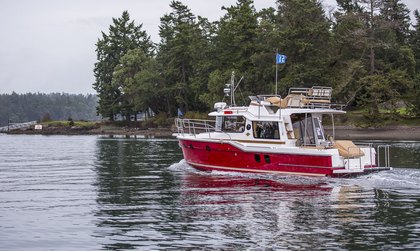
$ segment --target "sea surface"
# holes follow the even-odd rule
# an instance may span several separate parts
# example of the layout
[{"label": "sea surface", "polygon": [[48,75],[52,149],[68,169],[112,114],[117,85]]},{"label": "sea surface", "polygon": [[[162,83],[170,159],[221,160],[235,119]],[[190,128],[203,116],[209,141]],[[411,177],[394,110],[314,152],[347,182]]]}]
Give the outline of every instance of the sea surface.
[{"label": "sea surface", "polygon": [[[274,176],[216,172],[206,173],[194,170],[184,162],[178,143],[173,139],[113,138],[101,136],[50,136],[0,135],[0,250],[204,250],[406,250],[420,250],[420,142],[388,142],[391,146],[391,163],[395,170],[349,179],[321,178],[310,178],[291,176]],[[372,142],[379,145],[385,142]]]}]

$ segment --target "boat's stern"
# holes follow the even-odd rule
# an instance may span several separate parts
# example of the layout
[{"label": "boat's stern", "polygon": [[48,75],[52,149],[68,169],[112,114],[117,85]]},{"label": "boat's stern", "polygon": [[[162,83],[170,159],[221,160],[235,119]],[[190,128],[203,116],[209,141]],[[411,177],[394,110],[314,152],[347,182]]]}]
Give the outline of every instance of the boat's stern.
[{"label": "boat's stern", "polygon": [[336,146],[339,150],[340,157],[339,157],[342,162],[342,167],[338,168],[334,168],[332,174],[333,177],[351,177],[363,174],[365,174],[387,170],[392,170],[392,167],[390,166],[389,149],[389,145],[379,145],[375,147],[371,144],[365,145],[354,145],[350,140],[351,144],[347,145],[343,144],[348,148],[345,148],[340,151],[340,146]]}]

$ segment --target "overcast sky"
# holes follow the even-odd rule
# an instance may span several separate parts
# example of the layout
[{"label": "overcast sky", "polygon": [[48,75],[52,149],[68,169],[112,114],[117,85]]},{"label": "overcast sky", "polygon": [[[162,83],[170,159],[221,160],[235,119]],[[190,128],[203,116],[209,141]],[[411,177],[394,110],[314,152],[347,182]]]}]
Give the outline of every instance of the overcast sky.
[{"label": "overcast sky", "polygon": [[[96,60],[95,44],[102,31],[107,33],[113,17],[120,17],[124,10],[128,10],[132,19],[138,24],[143,23],[143,28],[152,38],[153,42],[159,42],[158,29],[160,17],[171,11],[169,7],[170,0],[27,0],[0,0],[0,93],[10,93],[14,91],[18,93],[37,92],[49,93],[54,92],[79,93],[95,93],[91,86],[94,81],[93,72],[93,66]],[[200,15],[214,21],[224,14],[220,7],[235,5],[236,0],[180,0],[190,8],[195,15]],[[274,5],[275,0],[254,0],[256,9],[258,10]],[[410,10],[420,9],[420,0],[403,0]],[[335,0],[324,0],[324,4],[328,6],[335,6]]]}]

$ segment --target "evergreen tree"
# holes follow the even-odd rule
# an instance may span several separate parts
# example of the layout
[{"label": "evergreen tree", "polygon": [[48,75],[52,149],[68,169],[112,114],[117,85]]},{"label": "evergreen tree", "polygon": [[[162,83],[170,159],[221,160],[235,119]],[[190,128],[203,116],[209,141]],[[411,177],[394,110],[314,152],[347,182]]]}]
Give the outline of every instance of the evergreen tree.
[{"label": "evergreen tree", "polygon": [[211,30],[210,24],[204,19],[195,17],[187,6],[177,1],[172,1],[170,5],[172,12],[163,16],[161,22],[159,34],[161,38],[157,59],[159,64],[162,68],[162,73],[165,79],[164,88],[168,105],[167,110],[168,114],[174,115],[179,107],[183,110],[198,110],[202,105],[199,100],[199,92],[204,91],[200,76],[206,74],[206,70],[208,66],[206,62],[209,56],[209,46],[208,35],[206,29],[210,27]]},{"label": "evergreen tree", "polygon": [[[257,46],[258,32],[258,17],[252,0],[238,0],[236,6],[223,7],[226,13],[219,22],[215,40],[215,59],[214,61],[216,69],[220,70],[222,75],[227,76],[226,83],[230,79],[230,75],[234,71],[238,77],[245,77],[239,88],[245,90],[244,97],[248,94],[256,94],[265,87],[268,83],[261,83],[262,79],[258,79],[255,64],[254,57],[260,48]],[[222,89],[218,92],[223,94]],[[271,50],[273,54],[275,53]]]},{"label": "evergreen tree", "polygon": [[416,10],[415,9],[414,14],[416,20],[416,24],[413,25],[414,29],[411,33],[410,38],[410,46],[414,54],[416,63],[416,72],[419,73],[420,73],[420,14],[418,10]]},{"label": "evergreen tree", "polygon": [[144,51],[140,49],[129,50],[120,60],[120,64],[115,69],[113,79],[113,84],[117,85],[121,88],[122,98],[124,101],[125,108],[129,114],[136,114],[141,111],[146,112],[150,109],[157,114],[165,110],[166,107],[161,105],[161,100],[164,100],[164,96],[161,92],[163,82],[158,70],[155,58],[150,57],[144,53]]},{"label": "evergreen tree", "polygon": [[411,102],[411,111],[414,115],[419,116],[420,116],[420,14],[418,10],[414,10],[414,15],[416,20],[416,24],[414,25],[414,29],[411,34],[410,39],[410,46],[414,54],[414,56],[416,64],[416,75],[413,86],[413,90],[411,93],[410,104]]},{"label": "evergreen tree", "polygon": [[[277,49],[281,49],[282,40],[277,23],[277,11],[273,8],[266,8],[257,13],[258,26],[257,29],[257,39],[255,45],[255,50],[254,54],[251,58],[253,65],[253,71],[255,82],[254,92],[256,93],[275,94],[275,70],[276,68],[275,61]],[[279,78],[284,75],[284,65],[279,65]],[[283,53],[281,50],[279,53]]]},{"label": "evergreen tree", "polygon": [[362,8],[360,7],[359,2],[358,0],[336,0],[339,12],[346,14],[351,13],[356,13],[361,12]]},{"label": "evergreen tree", "polygon": [[410,12],[406,5],[400,0],[386,0],[388,1],[383,1],[383,5],[382,5],[380,10],[382,19],[385,24],[386,28],[390,31],[395,38],[396,43],[402,46],[407,44],[410,33],[410,15],[409,17]]},{"label": "evergreen tree", "polygon": [[125,10],[120,18],[113,18],[113,25],[110,25],[109,30],[109,34],[102,33],[102,38],[96,43],[97,61],[94,68],[95,82],[92,87],[97,91],[99,99],[98,114],[113,120],[114,115],[124,111],[128,112],[125,106],[127,102],[123,98],[120,83],[112,83],[113,73],[120,60],[129,50],[139,48],[147,55],[151,56],[153,53],[153,45],[145,31],[142,31],[142,25],[135,25],[134,21],[130,21],[130,17],[128,12]]},{"label": "evergreen tree", "polygon": [[[415,107],[416,102],[412,90],[417,88],[415,84],[419,78],[420,52],[419,12],[414,13],[418,22],[410,34],[408,8],[399,0],[337,0],[338,11],[334,13],[334,22],[327,19],[320,0],[277,0],[277,9],[271,8],[255,11],[253,0],[238,0],[235,5],[221,8],[227,12],[218,21],[213,23],[204,18],[195,16],[187,6],[178,1],[170,2],[171,12],[161,18],[159,34],[161,38],[155,58],[153,54],[153,47],[147,35],[129,19],[128,13],[124,12],[122,18],[114,19],[108,34],[103,33],[97,44],[98,61],[95,65],[95,88],[100,98],[98,112],[111,118],[116,113],[130,114],[151,109],[156,113],[175,115],[178,108],[184,111],[204,111],[223,98],[223,86],[229,81],[231,73],[235,71],[237,77],[245,77],[238,90],[237,97],[274,92],[275,68],[275,49],[288,57],[287,64],[279,66],[280,94],[284,95],[291,86],[309,87],[315,85],[325,85],[334,87],[336,96],[341,102],[347,102],[353,106],[366,107],[370,117],[378,116],[380,107],[395,107],[399,100],[408,101]],[[246,104],[248,100],[238,100],[237,104]]]},{"label": "evergreen tree", "polygon": [[330,58],[331,35],[329,30],[330,25],[326,17],[320,1],[316,0],[278,0],[278,20],[280,43],[279,48],[288,58],[286,65],[286,76],[280,80],[285,91],[291,86],[296,86],[309,87],[315,85],[324,85],[331,86],[331,77],[329,68],[331,59]]},{"label": "evergreen tree", "polygon": [[337,64],[333,67],[337,81],[338,90],[349,103],[353,98],[358,97],[357,101],[359,105],[367,105],[369,117],[379,117],[379,104],[386,103],[395,105],[397,101],[403,99],[412,84],[415,62],[412,50],[407,45],[407,31],[409,20],[406,12],[407,8],[398,0],[383,1],[375,0],[358,0],[346,1],[338,1],[339,10],[336,14],[336,23],[333,30],[335,36],[335,55]]},{"label": "evergreen tree", "polygon": [[358,81],[361,77],[365,76],[368,69],[366,67],[366,62],[368,46],[368,33],[363,18],[354,10],[359,10],[359,7],[346,2],[342,6],[339,0],[338,5],[339,11],[334,14],[336,22],[333,26],[333,46],[331,47],[332,57],[331,70],[333,77],[333,85],[336,96],[340,102],[347,102],[351,101],[353,97],[352,93],[358,89]]}]

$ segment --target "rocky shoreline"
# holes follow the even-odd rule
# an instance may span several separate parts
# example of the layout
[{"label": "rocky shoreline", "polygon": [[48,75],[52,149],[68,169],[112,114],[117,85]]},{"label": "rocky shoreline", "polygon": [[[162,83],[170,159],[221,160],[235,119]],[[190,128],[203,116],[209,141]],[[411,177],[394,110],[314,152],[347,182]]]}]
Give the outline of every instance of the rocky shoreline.
[{"label": "rocky shoreline", "polygon": [[14,130],[9,132],[8,134],[15,135],[25,134],[26,135],[107,135],[114,136],[112,135],[129,136],[133,136],[135,135],[151,137],[171,137],[174,131],[170,128],[154,128],[144,129],[125,127],[93,127],[76,127],[78,126],[68,127],[61,126],[59,127],[45,127],[41,130],[36,130],[32,128],[21,130]]},{"label": "rocky shoreline", "polygon": [[[43,135],[89,135],[132,136],[156,137],[165,138],[172,137],[173,133],[177,130],[173,127],[168,127],[143,129],[126,127],[104,127],[100,126],[92,128],[92,127],[68,127],[61,126],[63,127],[46,127],[41,130],[35,130],[33,127],[25,130],[15,130],[8,133],[11,134]],[[420,140],[420,126],[397,126],[377,128],[359,128],[347,126],[335,126],[335,133],[336,139],[349,140]],[[332,127],[325,127],[325,131],[326,135],[332,135]]]}]

